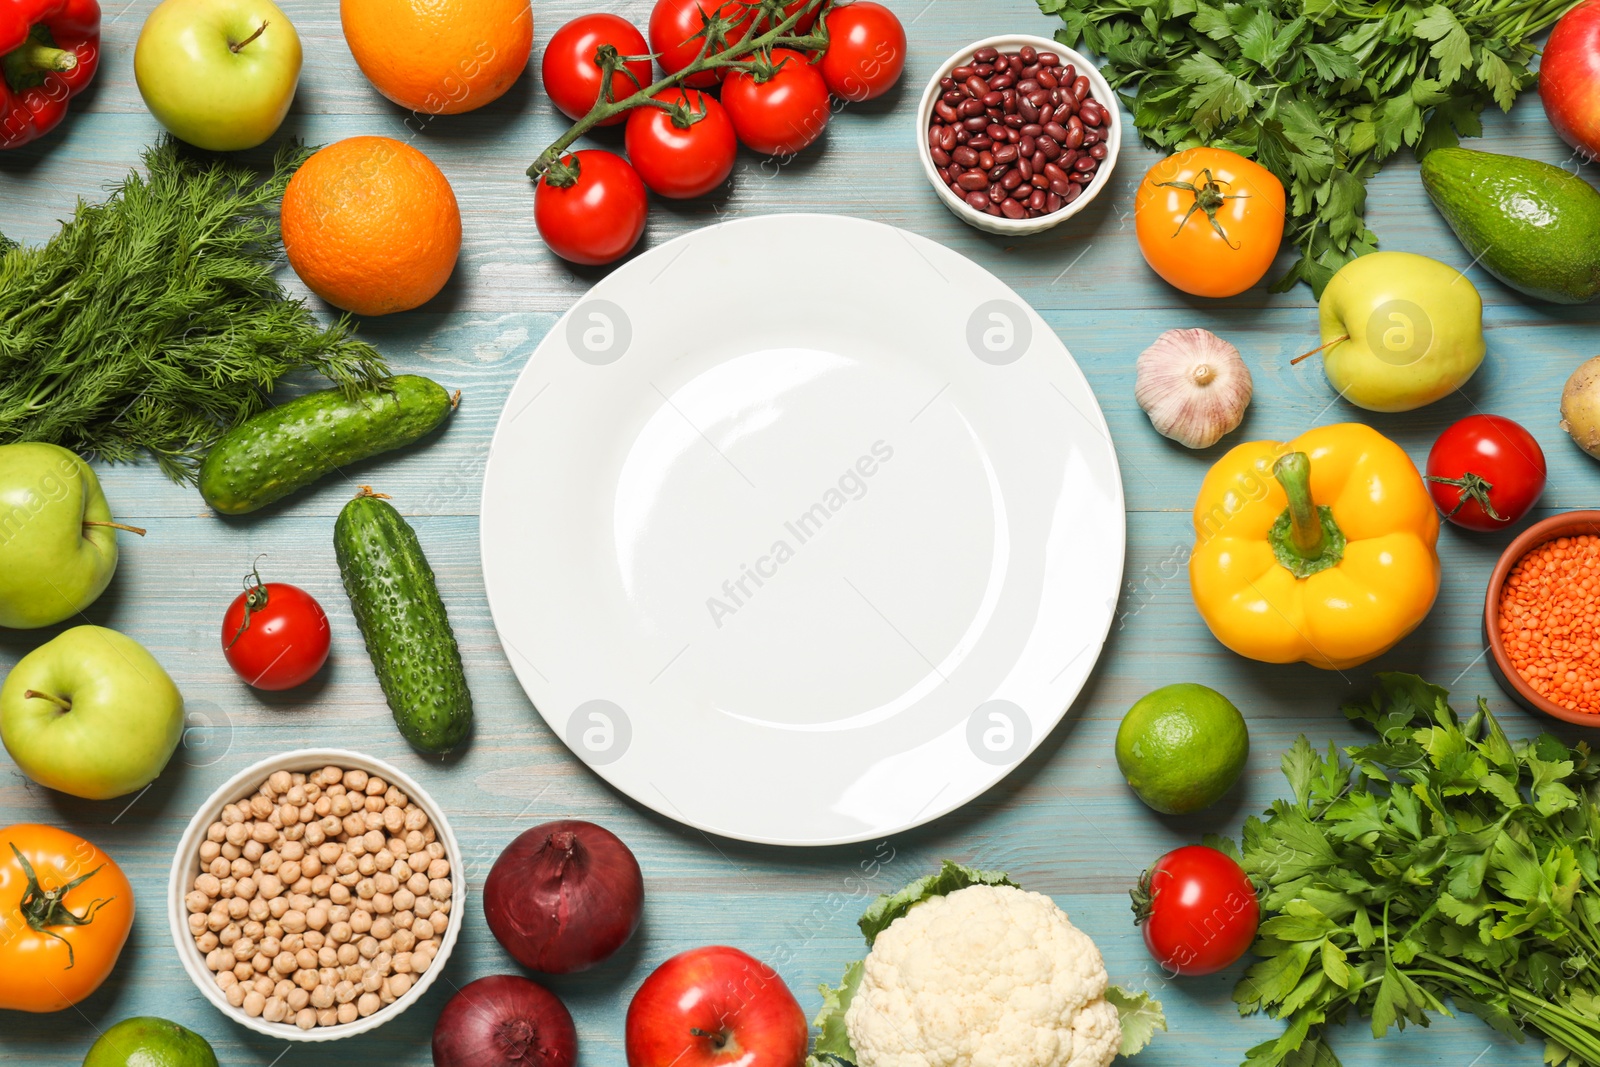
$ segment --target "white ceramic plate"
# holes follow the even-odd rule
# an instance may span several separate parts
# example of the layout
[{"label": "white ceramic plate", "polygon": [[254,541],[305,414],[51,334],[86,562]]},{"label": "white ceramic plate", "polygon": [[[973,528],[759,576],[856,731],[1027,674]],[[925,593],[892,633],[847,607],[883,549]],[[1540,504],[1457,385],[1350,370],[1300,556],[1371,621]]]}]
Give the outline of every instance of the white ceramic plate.
[{"label": "white ceramic plate", "polygon": [[1074,700],[1096,660],[1115,610],[1125,547],[1119,470],[1105,421],[1082,373],[1053,331],[1002,282],[966,258],[915,234],[851,217],[781,214],[703,228],[639,256],[596,285],[544,338],[507,400],[488,459],[480,518],[487,596],[502,643],[521,683],[550,727],[606,780],[645,806],[708,832],[769,844],[814,845],[868,840],[929,821],[985,791],[1041,742]]}]

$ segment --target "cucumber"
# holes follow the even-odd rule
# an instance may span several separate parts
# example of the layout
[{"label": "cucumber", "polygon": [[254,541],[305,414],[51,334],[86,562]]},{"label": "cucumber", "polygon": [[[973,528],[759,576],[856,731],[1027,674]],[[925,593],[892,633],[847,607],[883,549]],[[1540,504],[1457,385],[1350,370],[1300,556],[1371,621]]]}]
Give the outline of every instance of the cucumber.
[{"label": "cucumber", "polygon": [[342,508],[334,527],[334,547],[342,579],[376,674],[401,733],[415,748],[432,753],[448,752],[467,736],[473,719],[472,704],[459,651],[431,570],[413,529],[384,496],[365,486]]},{"label": "cucumber", "polygon": [[252,512],[313,483],[341,466],[409,444],[431,431],[448,416],[459,398],[426,377],[403,375],[351,395],[337,389],[314,392],[288,401],[248,419],[222,436],[205,458],[199,474],[199,489],[206,502],[221,514],[238,515]]}]

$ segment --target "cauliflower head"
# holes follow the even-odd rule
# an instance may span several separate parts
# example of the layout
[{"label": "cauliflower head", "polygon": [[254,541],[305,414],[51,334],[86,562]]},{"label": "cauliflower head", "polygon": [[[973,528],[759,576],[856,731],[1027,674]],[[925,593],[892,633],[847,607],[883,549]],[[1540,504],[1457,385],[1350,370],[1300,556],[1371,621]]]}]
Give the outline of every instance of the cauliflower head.
[{"label": "cauliflower head", "polygon": [[845,1025],[860,1067],[1106,1067],[1116,1055],[1122,1038],[1117,1009],[1105,999],[1109,976],[1097,947],[1048,896],[1007,886],[976,885],[920,903],[879,933],[865,962],[861,983],[845,1015]]}]

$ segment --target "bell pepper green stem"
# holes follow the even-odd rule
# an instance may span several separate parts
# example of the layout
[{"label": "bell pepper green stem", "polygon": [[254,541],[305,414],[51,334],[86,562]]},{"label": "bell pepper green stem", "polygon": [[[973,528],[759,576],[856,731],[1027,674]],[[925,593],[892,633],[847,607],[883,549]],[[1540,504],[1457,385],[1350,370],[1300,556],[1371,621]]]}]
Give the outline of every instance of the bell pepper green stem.
[{"label": "bell pepper green stem", "polygon": [[74,52],[57,48],[36,39],[30,39],[5,56],[6,66],[16,72],[69,72],[76,68],[79,60]]},{"label": "bell pepper green stem", "polygon": [[1321,554],[1324,544],[1324,536],[1321,519],[1312,498],[1309,485],[1310,463],[1304,452],[1291,452],[1279,458],[1273,467],[1273,473],[1286,494],[1291,522],[1290,528],[1292,545],[1297,554],[1305,558],[1315,558]]}]

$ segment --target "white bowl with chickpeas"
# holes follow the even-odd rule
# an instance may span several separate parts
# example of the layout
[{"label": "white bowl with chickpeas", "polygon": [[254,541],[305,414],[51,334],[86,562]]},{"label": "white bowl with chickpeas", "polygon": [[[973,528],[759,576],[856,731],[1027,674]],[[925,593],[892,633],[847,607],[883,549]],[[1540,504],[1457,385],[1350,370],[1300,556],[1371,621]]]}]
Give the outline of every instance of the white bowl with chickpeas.
[{"label": "white bowl with chickpeas", "polygon": [[207,999],[241,1026],[289,1041],[331,1041],[367,1032],[400,1015],[425,992],[452,952],[463,922],[465,889],[460,849],[441,810],[410,777],[381,760],[343,749],[293,751],[252,765],[220,787],[193,818],[179,844],[169,887],[169,914],[174,940],[185,969]]}]

